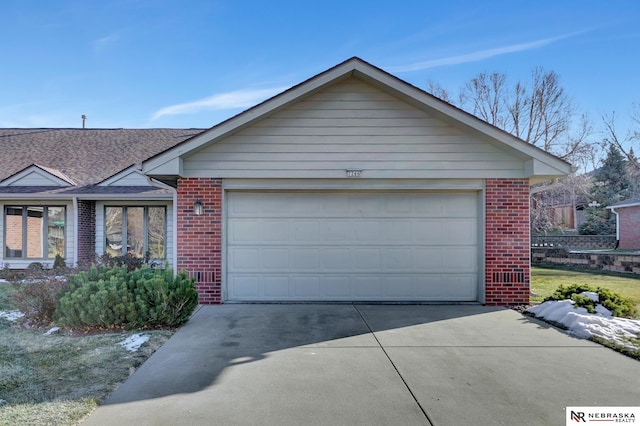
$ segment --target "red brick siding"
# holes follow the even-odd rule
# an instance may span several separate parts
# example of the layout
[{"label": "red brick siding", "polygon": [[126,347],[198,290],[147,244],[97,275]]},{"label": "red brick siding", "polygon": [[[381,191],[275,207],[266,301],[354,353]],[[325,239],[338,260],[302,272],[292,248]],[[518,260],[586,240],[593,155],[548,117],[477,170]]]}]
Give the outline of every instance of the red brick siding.
[{"label": "red brick siding", "polygon": [[95,260],[96,244],[96,223],[95,219],[96,215],[96,205],[95,201],[85,201],[79,200],[78,203],[78,242],[77,240],[78,264],[84,264],[89,263]]},{"label": "red brick siding", "polygon": [[529,302],[530,292],[530,230],[529,207],[529,179],[486,179],[485,204],[486,233],[485,250],[485,278],[486,286],[485,301],[487,305],[503,305],[524,304]]},{"label": "red brick siding", "polygon": [[616,209],[618,214],[619,238],[619,249],[640,249],[640,206],[629,207]]},{"label": "red brick siding", "polygon": [[[177,194],[177,270],[188,270],[190,276],[196,278],[196,286],[199,296],[199,304],[221,304],[221,265],[222,253],[221,240],[222,218],[222,180],[211,178],[182,178],[178,180]],[[200,216],[193,215],[193,206],[197,199],[202,201],[204,208],[204,214]]]}]

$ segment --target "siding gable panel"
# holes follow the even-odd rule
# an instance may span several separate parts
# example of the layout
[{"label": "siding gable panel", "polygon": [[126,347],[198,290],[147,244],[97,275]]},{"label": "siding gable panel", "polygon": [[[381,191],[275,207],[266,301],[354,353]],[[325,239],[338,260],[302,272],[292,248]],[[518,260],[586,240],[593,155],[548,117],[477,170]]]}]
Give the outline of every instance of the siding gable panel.
[{"label": "siding gable panel", "polygon": [[486,137],[464,130],[356,78],[352,77],[324,88],[279,111],[273,113],[258,122],[227,137],[207,145],[184,158],[184,177],[249,178],[344,178],[346,169],[363,169],[362,178],[448,178],[521,177],[524,172],[524,160],[506,150],[498,148]]}]

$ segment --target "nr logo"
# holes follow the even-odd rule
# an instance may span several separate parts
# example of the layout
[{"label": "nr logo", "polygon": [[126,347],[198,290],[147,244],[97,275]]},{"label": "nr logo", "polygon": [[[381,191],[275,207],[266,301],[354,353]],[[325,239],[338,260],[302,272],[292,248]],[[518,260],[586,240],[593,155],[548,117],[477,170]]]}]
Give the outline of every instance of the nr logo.
[{"label": "nr logo", "polygon": [[585,413],[583,412],[576,412],[572,410],[571,413],[571,420],[578,423],[583,422],[587,422],[585,419]]}]

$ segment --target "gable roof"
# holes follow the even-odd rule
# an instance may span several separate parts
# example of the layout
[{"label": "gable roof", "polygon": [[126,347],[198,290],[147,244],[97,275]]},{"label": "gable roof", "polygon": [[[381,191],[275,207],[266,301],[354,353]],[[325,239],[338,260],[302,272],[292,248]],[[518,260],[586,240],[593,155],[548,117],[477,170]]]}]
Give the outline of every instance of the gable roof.
[{"label": "gable roof", "polygon": [[325,87],[350,78],[355,77],[414,106],[437,116],[443,120],[490,138],[505,149],[527,161],[523,174],[537,181],[565,175],[571,172],[570,164],[468,113],[358,58],[354,57],[291,88],[223,122],[156,155],[143,162],[143,173],[161,178],[169,178],[182,175],[182,157],[243,129],[276,112],[317,92]]},{"label": "gable roof", "polygon": [[114,175],[135,163],[140,163],[147,158],[174,146],[186,139],[200,133],[202,129],[65,129],[41,128],[39,129],[0,129],[0,182],[9,178],[34,165],[50,174],[69,183],[73,182],[79,187],[96,184]]},{"label": "gable roof", "polygon": [[41,185],[46,183],[52,186],[76,186],[75,182],[63,173],[58,170],[35,164],[33,164],[5,179],[0,182],[0,186],[33,186],[35,182]]}]

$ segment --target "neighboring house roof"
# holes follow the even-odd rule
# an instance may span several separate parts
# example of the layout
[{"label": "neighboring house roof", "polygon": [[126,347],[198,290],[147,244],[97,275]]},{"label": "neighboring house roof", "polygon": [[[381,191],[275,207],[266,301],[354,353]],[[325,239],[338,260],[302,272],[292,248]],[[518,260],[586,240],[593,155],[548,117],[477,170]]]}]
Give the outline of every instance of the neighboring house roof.
[{"label": "neighboring house roof", "polygon": [[539,181],[568,174],[572,171],[570,164],[458,108],[358,58],[354,57],[287,90],[191,138],[148,159],[143,162],[143,172],[162,179],[180,176],[182,171],[182,157],[241,130],[332,84],[352,77],[356,77],[367,83],[395,96],[416,107],[437,115],[440,118],[490,138],[505,149],[527,161],[521,175]]},{"label": "neighboring house roof", "polygon": [[640,206],[640,194],[639,194],[632,197],[614,204],[606,207],[610,209],[613,208],[618,208],[631,207]]},{"label": "neighboring house roof", "polygon": [[[108,186],[101,183],[122,173],[134,173],[127,170],[134,164],[139,164],[145,159],[174,146],[184,140],[200,133],[202,129],[0,129],[0,194],[10,194],[16,197],[34,195],[49,197],[58,197],[75,194],[91,194],[108,197],[118,194],[139,194],[146,197],[170,192],[165,189],[160,189],[143,185],[130,180],[129,186],[121,185]],[[40,184],[26,185],[21,178],[38,177]]]},{"label": "neighboring house roof", "polygon": [[73,182],[78,186],[85,186],[99,183],[133,164],[138,163],[183,141],[201,132],[201,129],[61,129],[44,128],[40,129],[0,129],[0,182],[29,167],[34,165],[62,179]]}]

